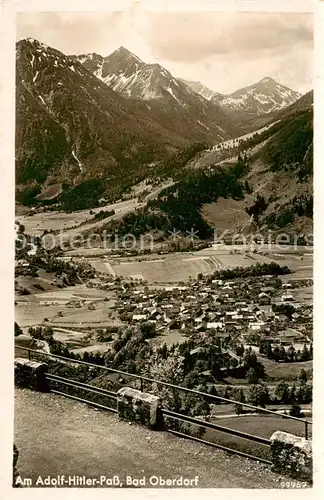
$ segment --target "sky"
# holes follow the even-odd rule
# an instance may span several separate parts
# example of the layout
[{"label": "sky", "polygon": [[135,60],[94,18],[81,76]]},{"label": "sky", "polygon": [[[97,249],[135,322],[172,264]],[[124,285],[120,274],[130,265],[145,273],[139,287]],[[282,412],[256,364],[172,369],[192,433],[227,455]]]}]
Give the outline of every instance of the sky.
[{"label": "sky", "polygon": [[214,91],[225,93],[230,93],[240,88],[255,83],[268,75],[280,83],[300,92],[305,93],[313,88],[313,19],[311,14],[299,13],[237,12],[214,12],[143,12],[130,14],[126,12],[31,12],[19,13],[17,19],[17,40],[28,37],[36,39],[67,54],[81,54],[93,52],[106,56],[122,45],[146,62],[150,63],[157,62],[170,71],[174,76],[201,82]]}]

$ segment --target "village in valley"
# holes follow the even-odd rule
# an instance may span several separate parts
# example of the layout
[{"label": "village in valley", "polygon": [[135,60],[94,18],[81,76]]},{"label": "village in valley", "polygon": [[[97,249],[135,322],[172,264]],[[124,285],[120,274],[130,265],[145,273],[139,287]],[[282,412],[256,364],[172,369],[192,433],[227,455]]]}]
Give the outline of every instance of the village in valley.
[{"label": "village in valley", "polygon": [[[291,253],[283,253],[278,261],[271,260],[258,262],[253,266],[224,268],[215,270],[210,274],[199,272],[195,278],[191,276],[179,282],[150,281],[135,274],[119,276],[113,271],[120,267],[120,255],[115,259],[111,256],[105,269],[106,257],[54,257],[39,246],[35,251],[24,251],[24,257],[16,260],[16,316],[20,331],[15,340],[16,347],[25,346],[113,366],[134,373],[141,373],[142,367],[133,356],[120,357],[118,343],[130,332],[130,337],[145,333],[141,342],[148,346],[150,355],[160,349],[172,352],[179,348],[186,351],[193,369],[197,370],[200,383],[222,387],[229,393],[229,388],[244,384],[246,392],[250,384],[265,383],[295,383],[301,371],[311,378],[311,367],[313,352],[313,329],[312,280],[301,259],[311,259],[311,251],[297,252],[299,264],[292,273],[286,263],[292,262]],[[124,266],[131,272],[143,262],[141,257],[124,257]],[[180,259],[186,263],[187,253],[174,253],[162,257],[166,259]],[[254,366],[247,366],[245,358],[250,354],[258,365],[264,365],[260,373]],[[227,254],[234,261],[244,258],[237,249]],[[145,256],[144,266],[156,265],[156,259]],[[217,346],[217,367],[209,350]],[[49,331],[50,342],[46,341],[45,330]],[[194,263],[200,262],[196,256]]]}]

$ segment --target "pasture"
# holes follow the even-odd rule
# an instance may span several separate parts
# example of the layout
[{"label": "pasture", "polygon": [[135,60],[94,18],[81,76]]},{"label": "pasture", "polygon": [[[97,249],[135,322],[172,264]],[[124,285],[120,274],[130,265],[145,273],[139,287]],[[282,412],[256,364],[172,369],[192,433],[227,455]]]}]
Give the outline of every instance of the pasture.
[{"label": "pasture", "polygon": [[159,255],[143,258],[113,258],[105,260],[95,258],[90,260],[91,265],[99,272],[109,273],[126,278],[141,278],[151,283],[159,282],[162,283],[181,282],[189,280],[190,278],[196,278],[199,273],[206,274],[210,274],[216,271],[229,268],[239,267],[247,267],[255,264],[258,262],[262,263],[272,261],[268,257],[261,255],[248,252],[240,251],[238,247],[210,248],[195,252],[174,253],[165,255]]},{"label": "pasture", "polygon": [[307,361],[287,363],[279,363],[268,359],[263,356],[260,360],[264,366],[267,375],[270,379],[275,380],[284,380],[289,381],[296,380],[300,373],[300,369],[305,369],[308,374],[312,379],[313,364],[313,360]]},{"label": "pasture", "polygon": [[[15,315],[15,319],[22,328],[25,328],[43,323],[50,325],[54,323],[63,325],[98,324],[102,322],[111,323],[110,314],[114,304],[112,293],[92,288],[88,288],[82,284],[78,286],[64,288],[62,289],[52,288],[41,293],[35,293],[31,295],[16,297]],[[72,307],[71,302],[75,304],[78,303],[81,307]],[[44,323],[45,317],[48,321]]]},{"label": "pasture", "polygon": [[[218,418],[210,421],[216,424],[227,428],[241,431],[253,435],[269,439],[274,432],[279,430],[294,434],[298,436],[304,436],[304,424],[302,420],[300,422],[273,415],[252,415],[246,416],[242,416],[226,418],[222,419]],[[207,429],[203,436],[203,439],[212,442],[247,453],[261,457],[270,460],[270,447],[228,434],[221,431],[215,430]],[[310,424],[308,431],[310,437],[312,434],[312,427]]]},{"label": "pasture", "polygon": [[[16,220],[25,226],[25,232],[28,234],[38,236],[42,235],[44,230],[51,231],[49,230],[66,231],[65,237],[70,238],[74,237],[81,232],[99,226],[106,221],[98,221],[85,223],[94,217],[94,214],[103,210],[106,211],[115,210],[116,216],[121,216],[129,211],[134,210],[137,203],[136,199],[132,199],[112,204],[91,209],[91,215],[90,213],[90,209],[77,211],[69,213],[53,211],[43,212],[36,212],[31,215],[17,214]],[[70,229],[75,226],[79,226],[84,223],[85,225],[80,228]]]}]

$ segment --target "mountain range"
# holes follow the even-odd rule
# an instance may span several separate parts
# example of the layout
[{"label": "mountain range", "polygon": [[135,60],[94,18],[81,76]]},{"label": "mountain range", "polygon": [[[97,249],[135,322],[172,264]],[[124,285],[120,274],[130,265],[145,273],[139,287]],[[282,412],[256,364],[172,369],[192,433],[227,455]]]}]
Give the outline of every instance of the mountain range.
[{"label": "mountain range", "polygon": [[160,165],[167,163],[168,173],[172,174],[172,164],[183,165],[198,152],[224,141],[240,136],[262,123],[270,123],[283,118],[286,111],[296,105],[295,111],[287,111],[288,115],[301,109],[310,109],[312,97],[303,96],[279,84],[270,78],[265,78],[256,84],[237,91],[227,96],[210,90],[198,82],[189,82],[175,77],[159,64],[147,64],[122,46],[107,57],[96,54],[67,55],[36,40],[28,38],[17,43],[16,52],[16,179],[18,192],[23,193],[27,190],[31,199],[49,186],[59,183],[62,189],[74,190],[81,186],[79,196],[83,196],[83,187],[88,181],[92,191],[109,192],[112,200],[117,198],[134,184],[157,173]]},{"label": "mountain range", "polygon": [[[303,95],[280,84],[270,77],[266,77],[254,84],[237,90],[227,95],[211,90],[199,81],[194,82],[175,77],[167,70],[159,64],[148,64],[144,62],[124,47],[121,47],[106,57],[94,53],[75,56],[70,56],[80,62],[90,71],[114,90],[130,98],[150,104],[150,109],[153,119],[157,119],[156,112],[157,108],[177,111],[171,123],[174,128],[174,119],[183,114],[184,110],[190,110],[191,115],[195,114],[195,125],[191,124],[190,130],[193,134],[193,127],[204,127],[204,135],[209,138],[208,130],[214,134],[212,138],[215,143],[217,136],[225,138],[225,133],[228,129],[232,134],[237,135],[250,129],[254,119],[258,117],[257,126],[260,126],[268,121],[268,114],[276,112],[291,104]],[[223,126],[223,133],[213,127],[213,114],[217,114],[217,124]],[[197,94],[204,99],[197,101]],[[232,121],[232,126],[228,122],[229,117]],[[206,107],[206,100],[210,103]],[[224,121],[224,114],[228,119]],[[162,124],[166,126],[167,121]]]},{"label": "mountain range", "polygon": [[218,104],[224,109],[231,113],[236,111],[243,112],[249,115],[256,116],[281,110],[298,100],[303,95],[298,92],[294,91],[287,87],[280,84],[270,77],[266,77],[255,84],[239,89],[232,93],[225,95],[211,90],[199,82],[183,81],[201,95],[210,101]]},{"label": "mountain range", "polygon": [[87,69],[112,89],[130,100],[136,108],[144,112],[165,128],[183,137],[187,140],[194,141],[206,140],[214,143],[233,136],[241,131],[216,102],[209,102],[180,80],[175,78],[168,70],[158,64],[147,64],[125,48],[121,47],[106,57],[92,53],[93,54],[72,55],[71,58],[78,61]]}]

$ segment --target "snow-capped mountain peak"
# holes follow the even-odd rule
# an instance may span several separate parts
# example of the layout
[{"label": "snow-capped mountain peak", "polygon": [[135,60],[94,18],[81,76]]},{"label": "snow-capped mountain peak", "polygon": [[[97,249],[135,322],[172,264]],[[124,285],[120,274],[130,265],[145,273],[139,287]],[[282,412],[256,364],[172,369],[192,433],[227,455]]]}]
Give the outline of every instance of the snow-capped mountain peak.
[{"label": "snow-capped mountain peak", "polygon": [[227,129],[238,129],[216,103],[208,101],[196,92],[180,79],[176,78],[165,68],[158,63],[147,63],[143,61],[136,55],[124,47],[120,47],[107,57],[100,56],[96,59],[85,54],[70,57],[79,62],[113,90],[132,100],[135,106],[144,110],[165,127],[177,132],[184,129],[187,137],[211,138],[214,143],[228,135]]},{"label": "snow-capped mountain peak", "polygon": [[205,98],[218,104],[226,110],[231,112],[235,111],[247,113],[251,115],[259,115],[268,113],[279,110],[290,105],[300,98],[301,94],[292,90],[289,88],[276,82],[272,77],[266,76],[258,82],[249,86],[239,89],[232,93],[227,95],[216,92],[207,87],[200,82],[185,81],[186,84]]},{"label": "snow-capped mountain peak", "polygon": [[243,111],[250,114],[259,115],[279,110],[290,105],[300,98],[301,94],[277,82],[272,77],[266,77],[254,84],[240,89],[228,95],[220,96],[213,96],[213,100],[222,106],[231,110]]},{"label": "snow-capped mountain peak", "polygon": [[164,97],[166,91],[176,101],[180,104],[180,96],[178,96],[176,88],[180,86],[169,72],[158,63],[148,64],[144,62],[137,56],[123,46],[121,46],[108,56],[104,57],[99,56],[96,60],[85,55],[73,56],[97,77],[107,84],[114,90],[119,92],[129,97],[145,100],[157,99]]}]

